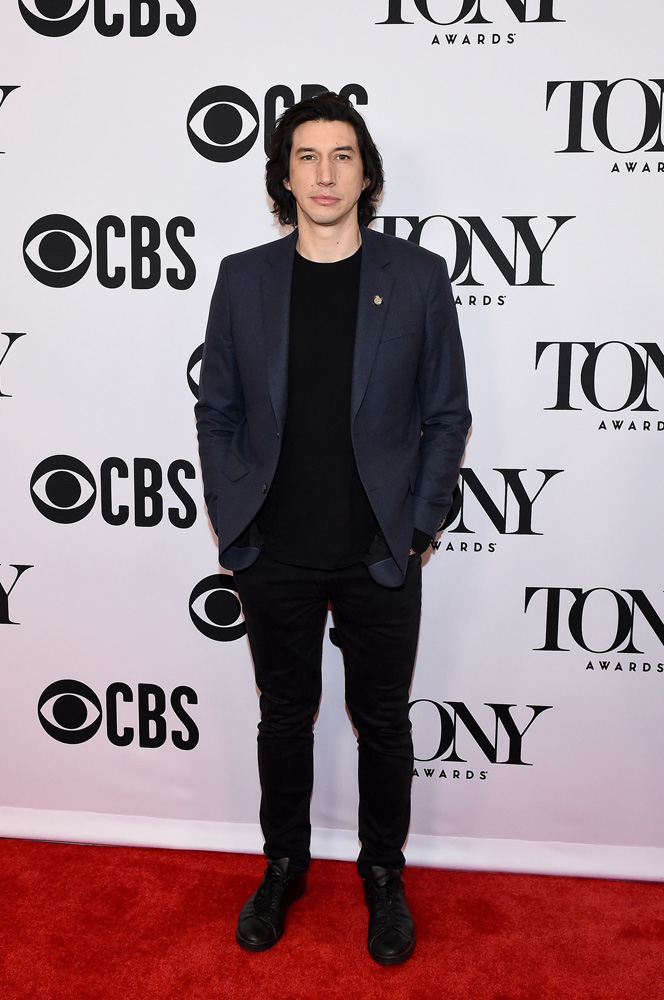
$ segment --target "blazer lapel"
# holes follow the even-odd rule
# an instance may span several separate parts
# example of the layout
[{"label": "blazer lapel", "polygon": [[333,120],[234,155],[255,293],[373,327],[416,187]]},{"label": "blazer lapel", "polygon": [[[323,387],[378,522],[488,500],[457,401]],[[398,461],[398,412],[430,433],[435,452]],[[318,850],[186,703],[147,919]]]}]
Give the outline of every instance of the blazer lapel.
[{"label": "blazer lapel", "polygon": [[296,230],[291,234],[268,245],[265,256],[266,264],[261,273],[262,334],[264,339],[267,374],[270,396],[279,431],[282,433],[286,414],[286,399],[288,372],[288,349],[292,271],[297,234]]},{"label": "blazer lapel", "polygon": [[354,420],[366,392],[374,360],[389,307],[394,278],[390,266],[390,259],[380,235],[362,227],[362,257],[351,393],[351,422]]}]

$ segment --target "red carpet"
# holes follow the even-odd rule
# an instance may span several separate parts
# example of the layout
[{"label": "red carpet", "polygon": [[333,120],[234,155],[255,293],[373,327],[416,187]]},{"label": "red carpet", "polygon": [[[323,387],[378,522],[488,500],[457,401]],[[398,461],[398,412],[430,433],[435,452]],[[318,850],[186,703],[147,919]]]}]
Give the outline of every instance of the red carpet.
[{"label": "red carpet", "polygon": [[365,949],[366,912],[353,864],[316,860],[312,865],[307,893],[290,911],[286,935],[271,951],[253,955],[234,944],[235,915],[262,875],[262,859],[255,856],[110,847],[91,847],[0,839],[2,932],[0,996],[4,1000],[262,1000],[563,1000],[664,1000],[664,888],[660,884],[408,868],[409,897],[418,929],[418,945],[412,959],[400,967],[384,968],[372,962]]}]

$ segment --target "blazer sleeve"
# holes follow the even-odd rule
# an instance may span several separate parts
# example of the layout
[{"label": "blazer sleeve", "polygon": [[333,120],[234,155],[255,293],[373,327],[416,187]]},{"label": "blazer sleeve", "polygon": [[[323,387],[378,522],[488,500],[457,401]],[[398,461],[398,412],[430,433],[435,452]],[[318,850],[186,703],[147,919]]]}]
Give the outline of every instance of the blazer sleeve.
[{"label": "blazer sleeve", "polygon": [[418,370],[417,385],[421,418],[420,460],[413,498],[414,527],[434,537],[452,504],[452,493],[457,482],[471,420],[468,404],[465,364],[454,299],[445,261],[440,257],[435,266],[428,291],[426,309],[425,338]]},{"label": "blazer sleeve", "polygon": [[220,479],[227,459],[230,443],[244,416],[244,402],[239,371],[233,341],[227,267],[225,258],[221,263],[211,303],[207,327],[200,375],[198,400],[195,406],[195,411],[205,499],[212,526],[218,535],[217,498]]}]

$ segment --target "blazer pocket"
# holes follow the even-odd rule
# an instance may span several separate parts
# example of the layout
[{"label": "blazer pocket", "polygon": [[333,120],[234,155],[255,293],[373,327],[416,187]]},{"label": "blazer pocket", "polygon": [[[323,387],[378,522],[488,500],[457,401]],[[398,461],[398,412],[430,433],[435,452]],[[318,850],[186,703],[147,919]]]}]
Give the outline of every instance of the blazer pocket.
[{"label": "blazer pocket", "polygon": [[231,481],[235,481],[241,478],[249,472],[249,468],[232,452],[228,452],[222,471],[225,476]]},{"label": "blazer pocket", "polygon": [[404,338],[411,338],[416,343],[421,332],[420,328],[414,325],[412,321],[409,317],[394,317],[386,322],[386,327],[383,331],[380,343],[383,344],[395,340],[400,340]]},{"label": "blazer pocket", "polygon": [[412,335],[408,329],[398,328],[396,330],[388,332],[386,331],[381,339],[380,344],[381,345],[397,340],[400,340]]}]

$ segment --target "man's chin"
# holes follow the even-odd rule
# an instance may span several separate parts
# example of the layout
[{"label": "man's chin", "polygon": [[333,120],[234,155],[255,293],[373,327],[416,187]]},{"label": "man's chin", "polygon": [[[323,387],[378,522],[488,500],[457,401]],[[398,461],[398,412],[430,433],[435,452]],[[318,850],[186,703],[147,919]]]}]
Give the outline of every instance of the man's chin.
[{"label": "man's chin", "polygon": [[313,225],[327,227],[333,226],[345,221],[353,213],[331,205],[329,209],[314,211],[307,211],[306,216]]}]

